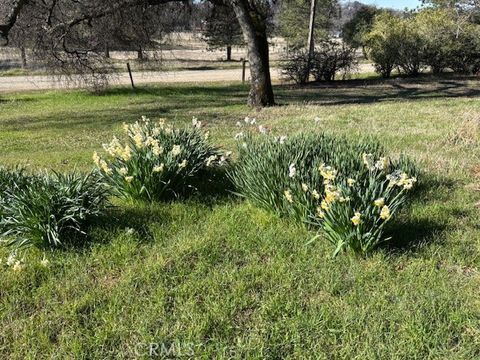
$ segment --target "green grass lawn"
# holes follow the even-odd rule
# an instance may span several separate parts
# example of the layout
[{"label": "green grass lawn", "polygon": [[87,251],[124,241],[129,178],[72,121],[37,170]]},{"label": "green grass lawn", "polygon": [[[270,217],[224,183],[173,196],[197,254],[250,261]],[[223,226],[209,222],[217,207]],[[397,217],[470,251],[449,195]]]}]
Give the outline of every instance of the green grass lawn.
[{"label": "green grass lawn", "polygon": [[[380,249],[367,260],[342,256],[332,260],[332,247],[321,239],[307,246],[314,233],[287,219],[280,219],[232,196],[190,200],[182,203],[132,206],[118,201],[110,216],[91,230],[90,242],[82,247],[45,253],[51,264],[46,268],[39,265],[44,253],[34,250],[26,254],[26,266],[21,273],[0,264],[0,358],[18,359],[35,358],[148,358],[149,343],[161,358],[162,350],[170,350],[170,357],[215,358],[426,359],[472,359],[480,357],[480,235],[479,219],[480,183],[479,141],[480,88],[477,80],[449,77],[441,79],[427,77],[414,80],[396,79],[388,82],[360,80],[301,88],[290,86],[276,86],[278,107],[255,111],[244,105],[248,88],[238,84],[180,85],[145,87],[134,92],[119,88],[95,96],[84,91],[0,94],[0,164],[23,164],[33,171],[44,168],[62,171],[92,168],[91,153],[121,131],[122,124],[146,115],[153,119],[163,117],[176,124],[189,124],[193,115],[205,122],[214,142],[234,151],[235,124],[247,115],[270,127],[275,134],[288,135],[298,131],[323,131],[355,137],[368,134],[379,138],[394,155],[403,152],[418,160],[423,170],[424,190],[392,228],[393,245]],[[8,255],[7,249],[0,249],[3,265]]]}]

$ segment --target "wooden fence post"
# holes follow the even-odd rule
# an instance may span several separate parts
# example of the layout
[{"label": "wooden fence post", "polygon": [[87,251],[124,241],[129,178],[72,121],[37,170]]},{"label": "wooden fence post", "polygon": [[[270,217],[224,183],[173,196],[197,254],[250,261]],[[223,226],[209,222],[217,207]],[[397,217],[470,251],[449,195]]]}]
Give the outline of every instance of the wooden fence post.
[{"label": "wooden fence post", "polygon": [[134,81],[133,78],[130,65],[127,61],[127,67],[131,83],[132,89],[135,89]]},{"label": "wooden fence post", "polygon": [[246,83],[245,82],[246,72],[246,60],[242,58],[242,84]]}]

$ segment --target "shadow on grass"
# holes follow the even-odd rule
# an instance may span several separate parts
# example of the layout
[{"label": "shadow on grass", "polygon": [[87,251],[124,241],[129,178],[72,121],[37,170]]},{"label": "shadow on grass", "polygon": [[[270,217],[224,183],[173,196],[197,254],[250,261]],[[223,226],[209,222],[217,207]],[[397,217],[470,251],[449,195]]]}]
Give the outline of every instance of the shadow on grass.
[{"label": "shadow on grass", "polygon": [[197,71],[208,70],[214,70],[219,69],[218,67],[210,66],[190,66],[185,68],[188,70],[193,70]]},{"label": "shadow on grass", "polygon": [[129,204],[125,204],[124,206],[112,208],[103,217],[98,218],[94,227],[95,232],[99,234],[104,233],[109,234],[122,232],[135,234],[141,242],[149,242],[153,240],[153,234],[149,227],[153,224],[161,226],[171,223],[173,219],[167,208],[162,207],[140,202]]},{"label": "shadow on grass", "polygon": [[[384,248],[393,252],[407,252],[413,249],[427,245],[434,242],[442,242],[442,232],[447,228],[446,224],[433,218],[413,218],[409,213],[402,215],[386,229],[385,237],[392,239],[383,245]],[[443,201],[444,194],[447,193],[454,188],[455,182],[451,179],[443,177],[443,178],[434,177],[423,174],[420,184],[411,195],[411,201],[420,202],[426,206]],[[436,191],[432,193],[431,189],[444,189],[447,191]],[[450,215],[454,216],[455,209],[452,209]]]},{"label": "shadow on grass", "polygon": [[217,84],[193,85],[187,83],[173,85],[169,84],[153,85],[143,85],[134,89],[122,86],[114,87],[97,92],[94,96],[119,96],[136,94],[137,95],[149,95],[167,97],[190,96],[197,96],[212,97],[212,101],[220,101],[225,98],[245,97],[249,86],[238,84],[221,85]]},{"label": "shadow on grass", "polygon": [[70,241],[61,249],[68,250],[80,250],[88,248],[94,244],[107,244],[117,235],[122,233],[135,235],[142,242],[149,242],[155,240],[150,226],[165,226],[174,221],[173,216],[168,205],[180,202],[206,206],[212,208],[220,203],[228,201],[234,198],[232,191],[233,187],[224,170],[219,170],[207,176],[200,177],[201,181],[194,185],[195,191],[183,194],[164,202],[149,202],[145,201],[121,202],[117,205],[110,208],[101,216],[93,219],[87,228],[86,234],[71,233],[65,235]]},{"label": "shadow on grass", "polygon": [[7,98],[0,95],[0,104],[4,103],[5,104],[11,104],[17,106],[20,104],[25,103],[34,102],[38,100],[33,97],[20,97],[22,98],[14,97],[16,98],[11,97]]},{"label": "shadow on grass", "polygon": [[[2,125],[14,129],[23,128],[27,121],[29,130],[42,130],[48,125],[48,129],[73,129],[93,126],[97,129],[107,129],[124,121],[129,122],[137,120],[144,115],[153,119],[161,117],[168,117],[170,121],[178,115],[183,118],[194,112],[216,109],[222,109],[222,113],[226,112],[232,106],[245,105],[248,92],[248,87],[240,85],[223,86],[215,85],[196,86],[180,84],[176,85],[142,86],[133,90],[127,87],[114,87],[95,94],[79,91],[82,96],[80,102],[85,107],[81,111],[75,107],[65,110],[65,103],[60,96],[58,102],[51,106],[48,112],[39,119],[30,120],[29,115],[2,120]],[[32,97],[35,101],[41,104],[43,100]]]},{"label": "shadow on grass", "polygon": [[398,252],[408,252],[416,248],[424,246],[432,243],[441,241],[441,232],[446,229],[446,225],[430,219],[410,219],[407,217],[402,220],[398,220],[391,225],[385,235],[386,238],[392,238],[389,242],[382,246],[393,253]]},{"label": "shadow on grass", "polygon": [[198,201],[210,207],[212,207],[220,202],[235,198],[233,194],[234,186],[227,174],[228,169],[222,168],[209,172],[198,177],[200,181],[192,185],[196,188],[196,192],[186,197],[193,200]]},{"label": "shadow on grass", "polygon": [[[74,106],[65,113],[65,103],[60,94],[54,105],[50,104],[49,112],[41,116],[41,121],[30,121],[29,116],[22,116],[2,121],[3,126],[17,128],[24,125],[28,119],[28,130],[43,129],[48,122],[48,128],[73,129],[77,127],[92,126],[99,128],[108,128],[123,121],[131,121],[143,115],[153,118],[164,117],[173,118],[178,115],[182,117],[207,110],[211,118],[213,109],[220,109],[220,118],[224,118],[232,106],[245,106],[248,93],[248,86],[239,83],[227,84],[214,83],[201,85],[187,84],[178,84],[143,85],[134,89],[124,86],[113,87],[94,94],[79,90],[81,96],[82,112]],[[437,76],[430,76],[415,78],[402,78],[386,80],[380,79],[360,79],[310,84],[306,86],[286,85],[275,85],[275,93],[278,104],[292,104],[305,103],[317,105],[367,104],[385,101],[412,101],[430,99],[465,97],[480,97],[480,88],[475,87],[473,80],[478,78],[451,75]],[[45,98],[19,97],[18,101],[43,102]],[[4,98],[0,96],[0,104],[8,104],[8,101],[16,100],[16,97]]]},{"label": "shadow on grass", "polygon": [[112,207],[101,216],[91,220],[84,230],[86,234],[72,233],[66,233],[61,236],[70,240],[62,246],[57,248],[58,251],[84,251],[94,245],[102,244],[106,245],[122,232],[135,234],[143,242],[148,242],[154,239],[149,227],[152,223],[159,224],[165,224],[171,221],[171,217],[168,212],[157,209],[150,208],[145,203],[141,207],[133,206]]},{"label": "shadow on grass", "polygon": [[281,103],[291,103],[306,102],[311,104],[328,105],[367,104],[385,101],[394,101],[419,100],[441,98],[474,97],[480,96],[480,89],[468,84],[469,81],[478,80],[477,76],[473,77],[454,75],[444,75],[440,76],[426,75],[415,78],[371,79],[359,79],[309,84],[305,86],[293,85],[281,85],[276,87],[277,93],[277,100]]}]

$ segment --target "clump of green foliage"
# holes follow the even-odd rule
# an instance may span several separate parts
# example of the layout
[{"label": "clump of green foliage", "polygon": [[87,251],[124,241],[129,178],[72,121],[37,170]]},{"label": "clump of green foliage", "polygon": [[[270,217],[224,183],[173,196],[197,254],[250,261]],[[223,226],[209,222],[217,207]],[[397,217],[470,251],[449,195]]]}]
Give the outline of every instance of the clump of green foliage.
[{"label": "clump of green foliage", "polygon": [[[399,193],[397,188],[388,187],[384,181],[400,176],[406,185],[407,179],[412,185],[416,180],[406,177],[405,173],[416,173],[415,165],[403,155],[398,161],[393,161],[383,156],[385,150],[377,141],[367,138],[353,142],[345,138],[332,136],[325,134],[299,134],[289,138],[275,138],[268,136],[257,136],[248,131],[240,138],[239,157],[229,174],[239,195],[266,209],[281,215],[287,215],[323,229],[327,237],[337,248],[335,254],[344,249],[350,249],[358,253],[366,254],[382,241],[385,221],[381,224],[374,218],[371,203],[378,199],[384,198],[385,206],[390,206],[384,212],[389,211],[388,220],[400,209],[405,199],[404,192]],[[361,224],[353,224],[352,219],[359,212],[364,215]],[[378,159],[375,163],[370,159]]]},{"label": "clump of green foliage", "polygon": [[204,133],[201,129],[201,123],[194,117],[192,127],[179,129],[174,128],[163,121],[154,122],[144,117],[142,120],[130,125],[125,124],[124,128],[127,138],[126,143],[122,144],[119,139],[115,138],[108,144],[103,145],[107,156],[102,159],[95,151],[93,158],[103,180],[111,189],[113,194],[128,200],[165,201],[189,194],[197,189],[197,185],[202,181],[208,178],[209,172],[220,166],[227,164],[229,153],[224,154],[208,142],[208,133]]},{"label": "clump of green foliage", "polygon": [[77,235],[85,235],[85,230],[93,219],[101,215],[106,207],[108,193],[99,178],[92,173],[85,175],[74,173],[64,175],[59,173],[32,175],[26,175],[22,169],[0,169],[0,185],[2,192],[0,196],[0,237],[5,244],[17,248],[36,246],[41,248],[56,247],[68,244],[71,239]]},{"label": "clump of green foliage", "polygon": [[[258,136],[247,130],[239,140],[238,158],[229,173],[238,194],[248,199],[257,205],[280,215],[291,215],[302,221],[308,219],[309,209],[315,209],[313,198],[303,196],[304,192],[301,187],[302,182],[312,189],[318,186],[322,187],[316,191],[320,194],[323,190],[322,180],[319,172],[315,170],[323,163],[327,163],[333,166],[342,167],[349,172],[356,172],[362,169],[363,165],[358,158],[358,154],[369,153],[379,156],[383,150],[378,142],[365,140],[353,143],[345,138],[338,138],[324,133],[316,134],[301,133],[287,138],[277,138],[270,136]],[[292,194],[293,198],[304,199],[291,205],[285,200],[284,191],[289,189]],[[293,178],[298,186],[291,187]]]},{"label": "clump of green foliage", "polygon": [[377,16],[371,31],[366,35],[365,40],[367,54],[368,58],[374,62],[374,66],[376,71],[386,78],[390,77],[393,70],[398,65],[399,51],[401,38],[398,36],[397,31],[401,26],[401,19],[389,13],[382,13]]},{"label": "clump of green foliage", "polygon": [[345,23],[342,28],[342,38],[345,43],[352,47],[357,48],[365,46],[365,35],[371,31],[375,17],[380,11],[374,6],[369,5],[359,4],[359,8],[355,12],[350,20]]}]

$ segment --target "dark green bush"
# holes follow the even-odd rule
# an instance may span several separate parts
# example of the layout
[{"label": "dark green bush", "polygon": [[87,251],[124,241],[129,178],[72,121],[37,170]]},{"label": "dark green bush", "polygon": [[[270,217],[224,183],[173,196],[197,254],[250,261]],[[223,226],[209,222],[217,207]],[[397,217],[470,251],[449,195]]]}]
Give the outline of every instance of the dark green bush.
[{"label": "dark green bush", "polygon": [[451,9],[438,9],[428,8],[420,11],[412,16],[406,17],[397,16],[391,13],[382,13],[376,16],[370,32],[365,35],[365,41],[368,58],[373,61],[376,70],[384,77],[389,77],[393,70],[397,69],[402,73],[409,75],[418,75],[424,68],[429,67],[433,73],[439,73],[447,69],[451,69],[455,72],[467,74],[477,74],[480,70],[480,25],[466,21]]},{"label": "dark green bush", "polygon": [[91,220],[102,213],[105,207],[108,194],[97,176],[92,174],[82,175],[74,173],[65,175],[56,173],[31,176],[27,176],[20,170],[9,171],[5,170],[0,172],[1,184],[4,190],[1,195],[0,208],[0,237],[5,244],[18,248],[32,245],[43,248],[65,245],[77,235],[84,233]]},{"label": "dark green bush", "polygon": [[374,64],[375,70],[385,78],[389,78],[392,72],[398,64],[398,61],[400,53],[399,51],[401,38],[398,31],[401,27],[402,20],[399,18],[389,13],[381,13],[376,16],[371,31],[365,35],[365,43],[367,56]]},{"label": "dark green bush", "polygon": [[449,58],[449,67],[455,72],[469,75],[474,74],[478,74],[480,71],[480,26],[471,24],[467,24],[462,30],[463,30],[458,36],[452,47]]}]

